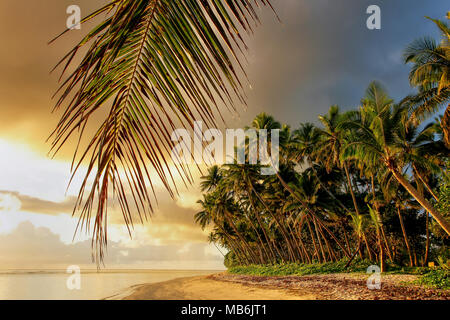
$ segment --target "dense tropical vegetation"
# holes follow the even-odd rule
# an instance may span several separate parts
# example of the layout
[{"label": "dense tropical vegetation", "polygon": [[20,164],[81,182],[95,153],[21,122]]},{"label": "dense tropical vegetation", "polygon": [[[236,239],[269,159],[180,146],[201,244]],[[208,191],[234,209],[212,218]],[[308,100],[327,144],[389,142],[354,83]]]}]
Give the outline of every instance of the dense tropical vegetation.
[{"label": "dense tropical vegetation", "polygon": [[[265,113],[258,115],[250,126],[257,129],[280,129],[280,170],[275,176],[260,175],[260,165],[226,164],[209,168],[208,174],[202,177],[201,187],[204,194],[199,203],[203,209],[194,216],[199,225],[210,230],[209,240],[228,250],[225,261],[228,267],[274,264],[296,264],[305,265],[344,262],[344,267],[348,268],[357,261],[368,260],[379,263],[382,271],[386,271],[386,265],[427,266],[430,261],[443,264],[449,259],[450,226],[449,193],[449,106],[449,27],[445,22],[433,20],[442,32],[443,38],[440,44],[428,38],[415,41],[405,52],[405,62],[412,64],[410,79],[411,85],[418,88],[417,94],[396,103],[380,83],[374,82],[370,84],[357,109],[343,111],[337,106],[332,106],[327,114],[319,116],[319,125],[301,123],[295,128],[280,123]],[[446,108],[444,116],[437,114],[442,106]]]}]

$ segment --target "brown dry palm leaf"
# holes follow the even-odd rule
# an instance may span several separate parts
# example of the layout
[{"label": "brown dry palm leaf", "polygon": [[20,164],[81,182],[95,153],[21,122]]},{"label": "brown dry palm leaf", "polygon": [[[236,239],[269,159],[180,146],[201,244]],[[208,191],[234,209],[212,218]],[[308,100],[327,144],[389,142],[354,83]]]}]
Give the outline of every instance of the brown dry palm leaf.
[{"label": "brown dry palm leaf", "polygon": [[89,232],[92,217],[94,221],[92,246],[94,259],[98,262],[103,260],[107,239],[107,222],[108,200],[115,199],[119,204],[127,227],[133,226],[132,211],[137,212],[141,221],[151,215],[154,192],[153,187],[155,178],[159,177],[172,197],[177,190],[172,170],[183,177],[184,182],[190,182],[190,176],[187,168],[180,165],[171,170],[169,155],[174,144],[170,133],[179,125],[190,129],[195,120],[201,120],[209,126],[214,125],[220,104],[234,109],[234,101],[246,102],[238,74],[245,74],[239,61],[246,46],[240,32],[251,33],[253,26],[259,23],[257,9],[261,6],[272,7],[268,0],[116,0],[109,3],[82,20],[82,24],[101,14],[106,14],[104,20],[87,34],[57,65],[63,67],[62,78],[82,48],[87,47],[79,64],[71,74],[65,78],[57,93],[59,98],[54,110],[64,107],[64,112],[52,136],[52,150],[55,154],[72,136],[78,134],[81,140],[88,120],[95,114],[101,114],[100,109],[108,108],[105,118],[78,157],[75,149],[72,179],[84,162],[88,165],[74,210],[81,212],[79,227]]}]

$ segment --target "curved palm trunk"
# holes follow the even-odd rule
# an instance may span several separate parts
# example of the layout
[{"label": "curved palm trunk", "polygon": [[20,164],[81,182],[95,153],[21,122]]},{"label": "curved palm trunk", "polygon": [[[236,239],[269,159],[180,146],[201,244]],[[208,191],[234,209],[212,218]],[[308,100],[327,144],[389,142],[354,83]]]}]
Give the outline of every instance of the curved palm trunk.
[{"label": "curved palm trunk", "polygon": [[229,244],[236,255],[236,256],[241,264],[244,265],[244,259],[248,265],[249,263],[250,265],[250,261],[242,248],[241,243],[237,242],[226,232],[224,228],[219,225],[218,226],[219,228],[225,236],[227,239],[228,237]]},{"label": "curved palm trunk", "polygon": [[407,235],[406,230],[404,226],[403,218],[401,214],[401,211],[399,206],[397,206],[397,210],[400,222],[403,235],[405,243],[409,256],[410,262],[410,266],[413,267],[414,265],[410,246]]},{"label": "curved palm trunk", "polygon": [[424,261],[424,266],[427,266],[429,254],[430,243],[429,226],[429,215],[427,211],[426,213],[426,247]]},{"label": "curved palm trunk", "polygon": [[256,195],[259,200],[275,221],[279,228],[286,243],[288,247],[289,255],[291,255],[294,260],[295,260],[295,256],[292,256],[293,254],[293,247],[289,237],[289,235],[285,228],[285,227],[280,220],[277,214],[272,212],[272,211],[262,197],[256,192],[255,193]]},{"label": "curved palm trunk", "polygon": [[332,261],[336,260],[337,262],[337,258],[332,247],[331,246],[327,238],[326,238],[324,233],[321,227],[319,227],[319,231],[325,243],[329,256],[330,260]]},{"label": "curved palm trunk", "polygon": [[440,212],[435,208],[408,182],[399,171],[391,167],[389,169],[402,186],[418,201],[425,210],[429,212],[432,216],[445,231],[450,236],[450,223],[442,216]]},{"label": "curved palm trunk", "polygon": [[307,219],[307,223],[308,227],[310,233],[314,248],[315,254],[316,255],[319,262],[320,263],[322,263],[321,255],[320,254],[316,243],[315,236],[312,229],[310,224],[309,219]]},{"label": "curved palm trunk", "polygon": [[327,193],[333,200],[335,200],[338,205],[347,212],[350,213],[351,211],[338,199],[336,197],[322,182],[320,179],[316,169],[314,168],[313,163],[310,158],[308,161],[310,166],[312,169],[316,177],[319,184]]},{"label": "curved palm trunk", "polygon": [[[347,263],[344,268],[347,269],[350,265],[352,261],[353,261],[357,254],[360,250],[355,250],[354,254],[352,255]],[[359,238],[357,246],[359,248],[361,246],[361,242]]]},{"label": "curved palm trunk", "polygon": [[304,207],[309,213],[311,215],[317,219],[317,221],[325,230],[335,241],[342,250],[347,257],[350,258],[350,254],[349,253],[341,243],[335,236],[322,222],[316,215],[296,193],[290,188],[280,175],[278,171],[277,174],[276,172],[277,177],[283,186],[297,201],[304,206]]},{"label": "curved palm trunk", "polygon": [[347,247],[350,252],[351,250],[351,249],[348,239],[347,230],[346,232],[345,227],[343,223],[341,221],[341,227],[343,230],[344,237],[346,244]]},{"label": "curved palm trunk", "polygon": [[[258,223],[263,231],[264,236],[267,242],[275,262],[277,261],[276,256],[272,248],[273,246],[275,250],[280,258],[282,258],[281,252],[279,250],[277,246],[273,245],[271,241],[269,236],[267,235],[267,231],[260,218],[260,217],[257,212],[255,212],[255,216],[258,222]],[[259,196],[256,191],[251,181],[248,181],[249,187],[250,185],[251,190],[250,194],[254,193],[257,197]],[[256,208],[256,207],[253,202],[253,198],[251,195],[250,199],[252,199],[251,202],[253,207]]]},{"label": "curved palm trunk", "polygon": [[[262,250],[267,257],[268,261],[270,261],[272,257],[271,256],[267,250],[266,246],[265,246],[260,234],[257,229],[255,225],[252,220],[252,218],[248,217],[248,220],[258,238],[260,246],[260,250]],[[250,198],[251,207],[253,208],[253,212],[256,218],[257,212],[250,194],[248,194],[249,200]],[[261,259],[264,260],[264,259],[265,258]]]},{"label": "curved palm trunk", "polygon": [[450,149],[450,103],[447,107],[445,112],[441,121],[441,126],[443,131],[444,137],[444,142],[447,148]]},{"label": "curved palm trunk", "polygon": [[[287,224],[288,230],[289,232],[292,236],[292,238],[296,246],[295,255],[296,253],[297,258],[298,258],[303,262],[305,261],[301,247],[297,237],[294,236],[295,232],[291,226],[289,225],[291,224]],[[292,212],[289,216],[290,217],[292,216]],[[295,226],[294,227],[295,229]]]},{"label": "curved palm trunk", "polygon": [[413,168],[417,176],[426,188],[427,190],[433,197],[437,202],[439,202],[439,198],[431,188],[427,182],[425,180],[422,175],[422,173],[421,175],[414,164],[413,167]]},{"label": "curved palm trunk", "polygon": [[237,240],[232,238],[230,235],[229,238],[230,244],[234,244],[235,250],[235,252],[240,259],[238,260],[241,260],[241,263],[245,261],[244,265],[245,264],[249,265],[253,263],[252,262],[247,252],[240,241]]},{"label": "curved palm trunk", "polygon": [[225,257],[225,256],[221,250],[220,249],[215,242],[216,241],[212,241],[216,249],[220,252],[223,257]]},{"label": "curved palm trunk", "polygon": [[[298,227],[297,228],[298,238],[302,249],[306,257],[306,259],[308,263],[312,263],[312,261],[305,245],[302,239],[302,231],[304,224],[304,217],[302,217],[302,219]],[[295,229],[295,226],[294,227]]]},{"label": "curved palm trunk", "polygon": [[253,251],[250,247],[247,242],[238,230],[229,212],[226,212],[227,219],[231,226],[242,243],[243,246],[248,253],[249,256],[253,262],[253,263],[257,264],[258,262],[258,257]]},{"label": "curved palm trunk", "polygon": [[312,262],[311,258],[303,241],[300,236],[299,239],[302,251],[306,258],[304,262],[304,263],[306,262],[311,264]]},{"label": "curved palm trunk", "polygon": [[316,234],[319,245],[320,250],[322,254],[323,260],[325,262],[327,262],[327,258],[322,243],[318,229],[317,223],[316,222],[314,218],[313,221],[315,231],[315,235]]},{"label": "curved palm trunk", "polygon": [[[377,223],[376,228],[377,238],[377,242],[379,249],[379,257],[381,273],[385,271],[384,249],[384,246],[383,246],[381,233],[380,228]],[[378,217],[378,212],[377,215]]]},{"label": "curved palm trunk", "polygon": [[[380,223],[381,235],[378,235],[379,237],[382,236],[384,242],[386,246],[388,256],[391,261],[393,261],[393,257],[390,250],[386,235],[385,236],[384,225],[381,216],[379,212],[379,208],[375,201],[374,205],[376,213]],[[374,200],[375,200],[376,195],[375,190],[374,176],[372,173],[371,178],[372,192]],[[380,241],[381,245],[382,247],[381,239]],[[380,250],[382,249],[380,246]],[[383,253],[384,255],[384,251],[383,249]]]},{"label": "curved palm trunk", "polygon": [[[263,231],[263,233],[270,251],[274,263],[278,262],[277,261],[277,255],[278,254],[279,257],[281,257],[281,253],[279,251],[278,247],[273,245],[273,244],[269,236],[268,235],[264,225],[258,213],[256,213],[256,218]],[[277,254],[274,251],[274,250],[278,253]]]},{"label": "curved palm trunk", "polygon": [[285,220],[287,219],[284,211],[282,211],[282,219],[281,219],[284,223],[286,225],[284,225],[286,232],[288,236],[289,242],[288,250],[292,251],[291,252],[291,255],[293,259],[293,262],[298,262],[300,258],[297,248],[299,248],[298,243],[295,238],[294,234],[291,229],[289,223]]},{"label": "curved palm trunk", "polygon": [[[276,263],[276,256],[272,249],[272,246],[269,238],[266,233],[265,226],[263,225],[256,208],[252,194],[253,186],[251,182],[251,181],[246,182],[250,185],[250,189],[249,187],[247,193],[250,203],[257,221],[262,231],[266,241],[268,249],[262,244],[265,251],[269,258],[269,260],[272,260],[272,262]],[[260,237],[260,236],[258,232],[258,237]],[[262,243],[262,242],[261,238],[260,238],[261,242]]]},{"label": "curved palm trunk", "polygon": [[[347,181],[352,198],[355,210],[357,216],[360,216],[360,213],[355,194],[353,188],[353,186],[350,175],[349,176],[349,171],[347,162],[344,162],[344,167],[346,175]],[[372,260],[372,256],[368,242],[364,231],[362,231],[362,237],[364,241],[369,255],[369,259]]]},{"label": "curved palm trunk", "polygon": [[262,261],[264,264],[264,255],[266,256],[268,260],[266,261],[270,261],[271,260],[271,256],[270,255],[267,251],[266,246],[265,246],[259,233],[251,218],[248,218],[250,225],[254,231],[257,236],[259,243],[260,247],[259,250],[261,250]]}]

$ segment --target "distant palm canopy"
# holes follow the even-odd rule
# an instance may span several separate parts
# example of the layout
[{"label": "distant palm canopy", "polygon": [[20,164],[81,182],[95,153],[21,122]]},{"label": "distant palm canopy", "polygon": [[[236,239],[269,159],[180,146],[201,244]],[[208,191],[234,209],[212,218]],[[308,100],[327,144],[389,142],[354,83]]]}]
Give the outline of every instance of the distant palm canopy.
[{"label": "distant palm canopy", "polygon": [[[444,141],[448,149],[450,149],[450,29],[448,23],[444,21],[428,18],[435,23],[441,35],[440,43],[433,38],[427,37],[418,39],[411,44],[405,51],[404,55],[406,63],[412,64],[412,68],[409,77],[411,85],[418,88],[419,94],[407,97],[405,101],[409,103],[411,112],[410,118],[414,123],[419,123],[435,113],[442,106],[446,107],[441,123],[444,135]],[[450,12],[447,12],[447,19],[450,19]]]},{"label": "distant palm canopy", "polygon": [[191,182],[189,168],[178,166],[171,169],[169,155],[174,143],[170,134],[177,126],[192,127],[194,121],[201,120],[208,126],[214,126],[222,105],[229,110],[235,110],[235,103],[246,104],[241,78],[246,76],[241,61],[247,48],[243,34],[250,34],[259,22],[258,10],[260,6],[273,9],[269,0],[117,0],[110,2],[83,19],[82,24],[102,14],[106,17],[84,37],[56,66],[63,68],[61,79],[81,49],[87,47],[80,63],[71,74],[65,77],[57,93],[58,97],[55,111],[64,106],[62,116],[52,135],[52,150],[55,154],[72,136],[78,134],[80,141],[89,119],[106,105],[108,110],[105,118],[79,155],[75,150],[72,178],[83,163],[87,163],[87,172],[83,180],[74,211],[81,211],[79,228],[90,230],[91,218],[94,218],[92,246],[94,250],[93,257],[98,261],[102,261],[107,239],[107,222],[108,200],[113,196],[119,204],[126,224],[130,226],[133,222],[132,211],[137,212],[141,221],[153,212],[152,204],[155,197],[153,171],[159,177],[172,197],[177,189],[172,171],[176,171],[184,182]]}]

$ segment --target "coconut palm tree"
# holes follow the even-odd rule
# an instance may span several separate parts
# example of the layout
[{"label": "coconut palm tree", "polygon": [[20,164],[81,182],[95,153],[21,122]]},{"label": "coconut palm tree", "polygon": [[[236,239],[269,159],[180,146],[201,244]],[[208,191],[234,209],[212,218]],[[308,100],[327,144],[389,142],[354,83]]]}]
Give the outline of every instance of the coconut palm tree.
[{"label": "coconut palm tree", "polygon": [[341,155],[342,159],[356,159],[363,162],[368,166],[378,166],[381,162],[390,171],[395,178],[421,205],[424,209],[428,211],[445,231],[450,235],[450,224],[442,215],[408,180],[405,176],[404,167],[402,159],[403,153],[399,147],[403,142],[396,133],[405,119],[406,109],[401,105],[384,104],[384,107],[379,108],[369,103],[363,105],[358,112],[354,112],[348,119],[340,124],[340,127],[355,132],[350,137]]},{"label": "coconut palm tree", "polygon": [[[266,255],[274,262],[277,260],[275,251],[278,251],[278,256],[282,256],[275,245],[274,247],[269,237],[266,225],[263,221],[261,214],[264,210],[261,210],[257,205],[258,200],[256,199],[258,192],[255,188],[257,181],[260,177],[259,173],[260,167],[256,165],[248,165],[230,164],[226,166],[226,174],[225,183],[233,190],[240,193],[244,193],[250,203],[250,207],[253,213],[248,219],[250,224],[253,224],[252,219],[255,218],[263,234],[265,241],[267,244],[267,250]],[[266,247],[262,239],[257,230],[255,230],[258,236],[262,248],[266,251]]]},{"label": "coconut palm tree", "polygon": [[[444,21],[427,18],[435,23],[441,33],[442,39],[439,44],[434,38],[427,37],[415,40],[404,52],[405,63],[411,63],[412,67],[409,78],[411,85],[418,88],[419,92],[417,95],[408,97],[407,100],[412,102],[411,115],[411,120],[416,123],[439,110],[440,106],[447,106],[441,122],[441,126],[444,133],[444,142],[450,150],[450,63],[450,29],[448,24]],[[446,17],[450,20],[450,11]]]},{"label": "coconut palm tree", "polygon": [[[320,129],[320,134],[322,135],[317,152],[321,157],[324,164],[327,170],[331,170],[333,166],[338,166],[345,169],[344,170],[347,181],[348,189],[351,195],[354,209],[357,215],[361,215],[357,199],[355,193],[355,187],[350,174],[350,166],[349,161],[345,160],[341,161],[340,154],[348,132],[339,128],[339,123],[342,121],[343,117],[340,113],[339,107],[335,105],[331,107],[327,115],[319,116],[319,120],[323,123],[324,129]],[[371,258],[371,252],[364,231],[362,231],[362,238],[366,245],[369,256]]]},{"label": "coconut palm tree", "polygon": [[207,192],[216,190],[223,179],[223,176],[220,168],[216,165],[213,166],[208,168],[208,170],[207,175],[201,177],[200,187],[202,192]]},{"label": "coconut palm tree", "polygon": [[[296,158],[291,156],[285,156],[287,157],[282,157],[279,171],[275,173],[276,177],[281,184],[305,209],[307,213],[313,216],[315,220],[333,239],[339,246],[347,257],[351,257],[346,248],[342,245],[341,241],[328,229],[314,211],[309,208],[306,202],[293,189],[286,180],[295,176],[295,163],[291,160]],[[286,149],[292,150],[292,146],[290,142],[292,141],[287,134],[288,133],[287,128],[283,128],[279,122],[275,121],[273,117],[263,113],[255,118],[252,123],[252,127],[256,129],[264,129],[268,130],[277,129],[284,129],[280,135],[280,154],[286,154]],[[280,173],[284,170],[284,174]],[[282,169],[284,166],[285,170]]]},{"label": "coconut palm tree", "polygon": [[434,174],[441,174],[445,158],[448,153],[444,143],[441,139],[437,139],[441,131],[439,126],[432,122],[421,129],[410,122],[402,122],[397,134],[404,143],[398,146],[403,149],[404,161],[406,164],[410,165],[414,175],[417,179],[425,188],[428,193],[433,197],[435,201],[439,201],[437,193],[430,185]]}]

